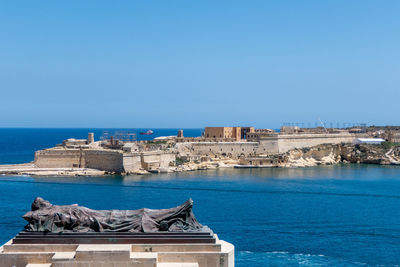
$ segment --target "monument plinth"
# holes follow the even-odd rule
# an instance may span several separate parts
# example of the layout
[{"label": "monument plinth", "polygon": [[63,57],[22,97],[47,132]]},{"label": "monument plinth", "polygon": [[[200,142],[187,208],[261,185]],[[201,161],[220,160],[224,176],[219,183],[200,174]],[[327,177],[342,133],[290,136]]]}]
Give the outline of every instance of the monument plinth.
[{"label": "monument plinth", "polygon": [[157,210],[150,209],[128,210],[94,210],[77,205],[58,206],[40,198],[36,198],[32,205],[31,210],[22,217],[29,222],[20,233],[0,248],[0,266],[51,266],[55,267],[112,266],[174,267],[193,267],[197,266],[202,267],[229,267],[234,266],[234,246],[217,238],[211,229],[199,223],[192,212],[193,202],[191,198],[183,204],[174,208]]}]

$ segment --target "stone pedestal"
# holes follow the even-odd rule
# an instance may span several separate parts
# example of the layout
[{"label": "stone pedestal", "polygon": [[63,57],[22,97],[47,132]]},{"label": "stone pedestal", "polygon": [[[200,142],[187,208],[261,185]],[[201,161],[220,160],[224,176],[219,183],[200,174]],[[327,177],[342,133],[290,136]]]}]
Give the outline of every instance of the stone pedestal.
[{"label": "stone pedestal", "polygon": [[216,242],[210,243],[160,243],[154,242],[154,244],[149,243],[141,244],[137,242],[134,244],[115,244],[115,240],[111,240],[105,244],[82,244],[65,243],[50,242],[53,244],[46,244],[42,242],[26,241],[28,240],[15,242],[18,238],[10,240],[0,248],[0,266],[5,267],[51,267],[139,267],[234,267],[234,245],[218,239],[217,235],[212,235]]}]

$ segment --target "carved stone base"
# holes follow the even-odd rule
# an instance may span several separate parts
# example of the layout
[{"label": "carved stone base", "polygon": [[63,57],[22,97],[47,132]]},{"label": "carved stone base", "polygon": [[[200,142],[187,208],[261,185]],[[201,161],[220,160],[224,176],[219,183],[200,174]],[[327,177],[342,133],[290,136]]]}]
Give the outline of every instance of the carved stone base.
[{"label": "carved stone base", "polygon": [[218,239],[217,235],[210,233],[177,233],[145,234],[141,233],[131,234],[124,233],[90,234],[82,237],[82,234],[71,234],[67,235],[49,234],[45,235],[39,234],[20,233],[16,237],[0,247],[0,266],[33,267],[88,267],[105,267],[111,266],[126,267],[131,266],[154,267],[234,267],[234,245]]}]

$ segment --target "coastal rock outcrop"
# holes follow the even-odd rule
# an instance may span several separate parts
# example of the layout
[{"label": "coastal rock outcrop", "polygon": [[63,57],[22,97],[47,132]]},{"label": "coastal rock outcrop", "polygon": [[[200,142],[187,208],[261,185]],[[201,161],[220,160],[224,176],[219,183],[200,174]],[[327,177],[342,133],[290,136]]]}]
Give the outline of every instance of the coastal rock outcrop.
[{"label": "coastal rock outcrop", "polygon": [[320,165],[327,165],[336,164],[341,162],[341,149],[340,145],[335,144],[333,145],[320,145],[313,147],[309,148],[295,149],[288,151],[285,156],[286,160],[282,165],[285,167],[306,167]]},{"label": "coastal rock outcrop", "polygon": [[400,165],[400,146],[360,144],[324,144],[309,148],[295,149],[288,151],[285,155],[285,163],[282,164],[282,167],[306,167],[320,165],[328,165],[342,163],[361,163],[365,164],[396,165]]}]

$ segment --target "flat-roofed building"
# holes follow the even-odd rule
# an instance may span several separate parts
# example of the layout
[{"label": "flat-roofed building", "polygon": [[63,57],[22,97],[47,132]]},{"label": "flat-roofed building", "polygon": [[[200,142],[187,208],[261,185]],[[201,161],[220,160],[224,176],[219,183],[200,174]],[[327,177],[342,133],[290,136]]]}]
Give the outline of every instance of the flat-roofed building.
[{"label": "flat-roofed building", "polygon": [[205,127],[204,136],[205,138],[222,139],[234,139],[238,141],[245,139],[248,132],[254,132],[254,127]]}]

